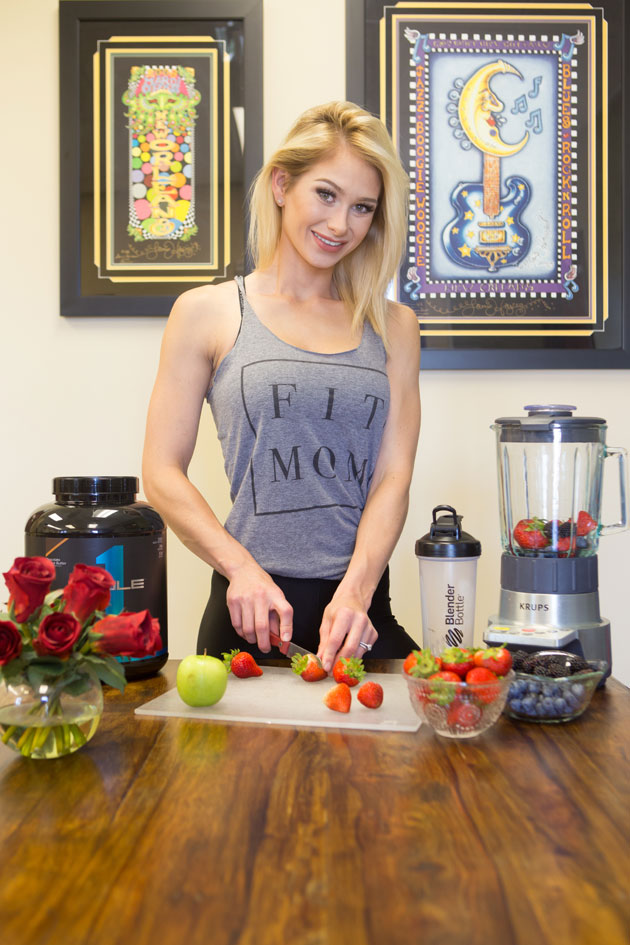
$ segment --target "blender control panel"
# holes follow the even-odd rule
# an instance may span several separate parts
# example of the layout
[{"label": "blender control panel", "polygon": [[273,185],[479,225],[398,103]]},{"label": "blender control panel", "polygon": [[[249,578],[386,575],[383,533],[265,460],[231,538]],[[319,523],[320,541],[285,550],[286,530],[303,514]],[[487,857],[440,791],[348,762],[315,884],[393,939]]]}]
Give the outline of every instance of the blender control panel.
[{"label": "blender control panel", "polygon": [[484,641],[490,644],[497,644],[508,643],[512,645],[520,645],[543,648],[554,648],[561,649],[577,637],[577,631],[573,629],[560,628],[548,626],[535,626],[529,627],[504,624],[491,624],[484,633]]}]

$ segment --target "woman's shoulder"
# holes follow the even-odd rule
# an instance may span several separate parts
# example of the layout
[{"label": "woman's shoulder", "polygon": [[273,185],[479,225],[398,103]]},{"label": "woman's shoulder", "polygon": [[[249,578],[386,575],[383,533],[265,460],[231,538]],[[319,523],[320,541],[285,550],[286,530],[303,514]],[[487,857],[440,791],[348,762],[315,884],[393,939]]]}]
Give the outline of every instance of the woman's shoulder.
[{"label": "woman's shoulder", "polygon": [[238,290],[234,280],[216,284],[200,286],[184,291],[176,300],[169,316],[182,321],[215,320],[238,311]]},{"label": "woman's shoulder", "polygon": [[197,287],[184,291],[176,300],[170,313],[167,326],[167,335],[174,343],[201,350],[208,356],[213,363],[217,364],[234,343],[240,326],[240,310],[236,283],[232,280],[218,284]]},{"label": "woman's shoulder", "polygon": [[419,328],[416,314],[409,306],[393,301],[389,300],[387,304],[387,321],[388,335],[393,343],[398,340],[408,344],[411,339],[417,339],[419,334]]}]

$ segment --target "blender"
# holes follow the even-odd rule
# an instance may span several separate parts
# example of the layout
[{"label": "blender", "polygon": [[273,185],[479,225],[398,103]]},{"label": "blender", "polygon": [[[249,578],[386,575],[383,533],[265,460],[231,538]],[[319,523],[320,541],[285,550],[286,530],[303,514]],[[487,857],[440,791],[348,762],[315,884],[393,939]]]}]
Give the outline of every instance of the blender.
[{"label": "blender", "polygon": [[[504,644],[511,649],[562,649],[582,655],[586,660],[605,660],[611,665],[610,623],[599,612],[597,549],[600,537],[626,529],[626,450],[605,445],[606,422],[603,418],[574,416],[574,405],[528,405],[526,417],[500,417],[490,426],[496,433],[501,541],[502,545],[499,613],[490,618],[483,639],[490,645]],[[621,521],[603,526],[600,516],[604,465],[606,459],[618,461]]]}]

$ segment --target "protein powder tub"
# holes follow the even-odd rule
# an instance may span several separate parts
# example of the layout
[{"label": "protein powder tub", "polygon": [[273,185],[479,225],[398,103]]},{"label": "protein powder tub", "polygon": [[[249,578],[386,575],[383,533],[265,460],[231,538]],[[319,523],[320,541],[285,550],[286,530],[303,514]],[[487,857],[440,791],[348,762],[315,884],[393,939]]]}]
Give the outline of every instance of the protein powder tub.
[{"label": "protein powder tub", "polygon": [[136,612],[148,609],[153,617],[159,620],[163,648],[152,656],[138,658],[116,657],[124,668],[126,678],[131,679],[156,674],[168,659],[166,567],[166,537],[165,524],[158,512],[145,502],[136,501],[139,480],[135,477],[111,476],[80,477],[56,477],[53,481],[54,502],[37,508],[28,520],[25,530],[25,556],[42,556],[51,560],[57,570],[51,590],[65,586],[74,567],[78,563],[100,566],[109,572],[115,581],[106,613]]}]

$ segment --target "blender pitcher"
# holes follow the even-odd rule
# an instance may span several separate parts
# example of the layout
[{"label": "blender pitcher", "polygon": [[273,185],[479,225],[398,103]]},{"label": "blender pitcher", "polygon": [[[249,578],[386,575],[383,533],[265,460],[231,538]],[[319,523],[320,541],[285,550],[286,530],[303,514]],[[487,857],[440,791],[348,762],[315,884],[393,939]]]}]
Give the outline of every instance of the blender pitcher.
[{"label": "blender pitcher", "polygon": [[[587,557],[597,554],[599,537],[627,527],[626,502],[626,450],[605,445],[606,421],[602,418],[573,416],[574,406],[566,405],[531,405],[524,408],[528,413],[526,417],[501,417],[491,427],[496,432],[501,540],[503,552],[518,557]],[[617,523],[606,525],[601,524],[601,501],[604,461],[608,458],[618,459],[621,517]]]}]

